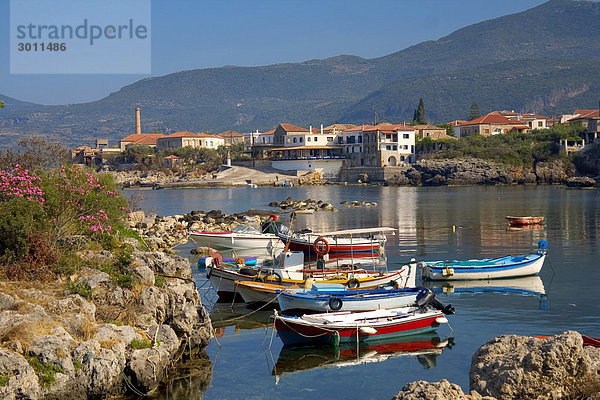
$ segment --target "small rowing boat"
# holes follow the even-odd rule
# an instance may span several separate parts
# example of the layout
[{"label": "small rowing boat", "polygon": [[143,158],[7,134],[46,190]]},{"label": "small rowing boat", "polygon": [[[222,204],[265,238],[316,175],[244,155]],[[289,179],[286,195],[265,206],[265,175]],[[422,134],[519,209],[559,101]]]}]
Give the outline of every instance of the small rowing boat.
[{"label": "small rowing boat", "polygon": [[508,256],[491,259],[475,259],[464,261],[432,261],[420,263],[423,269],[422,275],[425,279],[434,280],[441,280],[490,279],[505,278],[525,276],[538,274],[543,265],[546,255],[548,243],[544,239],[538,242],[538,252],[520,256]]},{"label": "small rowing boat", "polygon": [[509,225],[514,226],[519,226],[537,224],[541,223],[543,221],[544,217],[524,216],[506,216],[507,221]]}]

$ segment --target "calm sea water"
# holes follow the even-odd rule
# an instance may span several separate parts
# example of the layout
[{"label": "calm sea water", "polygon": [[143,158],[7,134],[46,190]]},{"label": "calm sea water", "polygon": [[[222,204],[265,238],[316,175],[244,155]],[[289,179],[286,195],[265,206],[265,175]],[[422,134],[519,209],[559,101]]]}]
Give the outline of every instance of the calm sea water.
[{"label": "calm sea water", "polygon": [[[452,330],[443,325],[437,332],[442,342],[449,336],[449,346],[434,352],[422,345],[432,339],[427,337],[412,338],[412,343],[387,343],[375,348],[358,349],[344,347],[337,353],[329,348],[295,351],[283,349],[280,341],[266,326],[270,312],[258,312],[246,319],[231,319],[248,312],[243,306],[232,309],[226,305],[214,309],[212,315],[221,337],[213,340],[207,349],[213,368],[210,384],[194,389],[193,379],[183,380],[180,385],[190,384],[186,394],[209,399],[300,399],[312,398],[389,399],[407,383],[416,380],[436,381],[445,378],[460,385],[466,392],[469,387],[468,375],[472,355],[486,341],[500,334],[549,335],[572,329],[591,336],[600,336],[600,303],[597,296],[600,279],[600,246],[598,232],[600,221],[600,192],[596,190],[569,190],[562,187],[464,187],[408,188],[362,186],[325,186],[321,187],[160,190],[156,191],[127,191],[128,195],[136,197],[142,209],[164,215],[183,214],[193,210],[219,209],[227,213],[244,211],[250,208],[264,208],[272,200],[319,198],[338,206],[341,201],[362,200],[379,203],[375,208],[342,208],[337,212],[321,212],[310,215],[298,215],[293,229],[329,230],[381,226],[398,228],[398,234],[387,239],[386,252],[391,270],[413,257],[419,260],[462,259],[523,254],[535,251],[538,239],[549,241],[549,252],[540,276],[513,281],[477,282],[478,288],[466,288],[458,283],[437,296],[443,301],[452,303],[458,312],[449,318]],[[508,230],[505,215],[540,215],[545,217],[542,229]],[[199,287],[206,288],[204,276],[194,268]],[[191,244],[180,248],[181,255],[188,257]],[[211,307],[215,296],[204,296],[207,308]],[[160,397],[173,398],[175,394],[166,392]],[[419,352],[401,352],[411,346]]]}]

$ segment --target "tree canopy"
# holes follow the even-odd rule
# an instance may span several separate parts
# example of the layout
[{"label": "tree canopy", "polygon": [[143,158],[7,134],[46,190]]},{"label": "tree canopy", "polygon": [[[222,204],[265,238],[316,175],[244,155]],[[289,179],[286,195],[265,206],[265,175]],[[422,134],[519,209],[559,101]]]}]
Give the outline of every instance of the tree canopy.
[{"label": "tree canopy", "polygon": [[471,121],[476,119],[480,117],[481,116],[480,113],[478,104],[474,101],[473,102],[471,105],[469,115],[469,120]]}]

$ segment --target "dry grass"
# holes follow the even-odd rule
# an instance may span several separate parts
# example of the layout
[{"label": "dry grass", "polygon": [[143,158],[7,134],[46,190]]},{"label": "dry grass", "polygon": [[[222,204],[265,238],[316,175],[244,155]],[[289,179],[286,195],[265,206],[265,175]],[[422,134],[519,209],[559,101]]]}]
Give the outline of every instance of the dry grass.
[{"label": "dry grass", "polygon": [[22,345],[25,352],[29,352],[34,340],[40,336],[53,334],[55,327],[61,326],[58,322],[50,319],[40,320],[20,323],[9,328],[0,334],[0,343],[4,344],[10,342],[18,340]]},{"label": "dry grass", "polygon": [[99,343],[101,347],[102,348],[111,350],[117,343],[123,343],[123,340],[122,340],[118,338],[114,337],[109,339],[103,340],[98,340]]},{"label": "dry grass", "polygon": [[[65,298],[64,289],[64,283],[60,281],[47,282],[45,283],[37,281],[0,281],[0,292],[22,300],[34,304],[39,305],[46,308],[49,302],[55,300]],[[40,295],[33,295],[37,293]]]}]

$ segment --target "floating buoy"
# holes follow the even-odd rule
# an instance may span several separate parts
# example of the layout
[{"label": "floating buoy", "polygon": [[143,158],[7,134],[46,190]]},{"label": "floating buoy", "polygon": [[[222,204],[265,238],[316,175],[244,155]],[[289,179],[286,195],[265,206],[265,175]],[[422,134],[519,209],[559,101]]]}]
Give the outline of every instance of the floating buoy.
[{"label": "floating buoy", "polygon": [[448,321],[446,317],[442,316],[435,318],[435,322],[439,324],[448,323]]},{"label": "floating buoy", "polygon": [[377,333],[377,330],[375,328],[371,327],[362,327],[360,328],[359,329],[359,333],[364,334],[373,334]]}]

